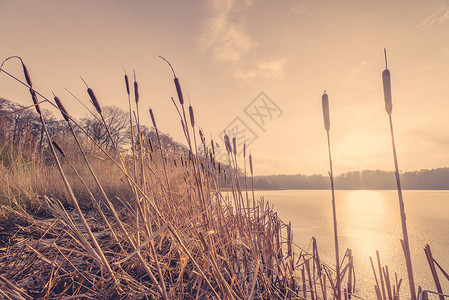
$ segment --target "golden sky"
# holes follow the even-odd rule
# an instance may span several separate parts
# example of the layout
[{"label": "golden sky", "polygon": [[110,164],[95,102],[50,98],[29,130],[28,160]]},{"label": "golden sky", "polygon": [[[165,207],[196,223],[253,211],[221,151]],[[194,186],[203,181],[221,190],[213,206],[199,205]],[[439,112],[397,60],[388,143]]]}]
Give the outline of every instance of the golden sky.
[{"label": "golden sky", "polygon": [[[176,96],[171,70],[157,55],[162,55],[171,61],[180,80],[186,99],[189,94],[197,122],[207,135],[218,141],[221,132],[231,124],[246,125],[245,138],[254,137],[251,146],[256,174],[326,174],[328,169],[327,142],[321,113],[321,95],[325,89],[329,95],[331,120],[331,135],[335,173],[366,169],[393,170],[393,164],[387,114],[384,109],[381,73],[385,67],[383,49],[387,47],[389,68],[392,76],[393,113],[400,170],[404,171],[448,166],[449,156],[449,88],[449,1],[421,0],[374,1],[352,0],[333,1],[267,0],[184,1],[138,0],[123,1],[109,0],[84,1],[50,0],[35,1],[0,0],[0,59],[16,54],[23,58],[31,74],[35,88],[50,98],[52,90],[62,99],[70,113],[78,117],[85,116],[86,112],[64,89],[69,90],[87,103],[88,96],[79,77],[83,76],[96,93],[102,105],[115,105],[127,110],[122,66],[130,73],[135,69],[139,83],[142,119],[149,125],[148,105],[153,108],[161,130],[179,140],[183,138],[177,115],[169,97]],[[31,104],[28,90],[0,73],[0,96],[24,104]],[[5,70],[22,77],[18,63],[7,62]],[[261,92],[265,93],[262,98],[256,98]]]}]

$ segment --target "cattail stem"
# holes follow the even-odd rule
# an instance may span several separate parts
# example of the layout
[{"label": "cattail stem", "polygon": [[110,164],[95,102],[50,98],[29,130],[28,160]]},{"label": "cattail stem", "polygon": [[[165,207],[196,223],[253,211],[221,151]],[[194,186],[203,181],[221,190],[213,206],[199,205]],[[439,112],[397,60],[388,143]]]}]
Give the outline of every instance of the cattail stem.
[{"label": "cattail stem", "polygon": [[411,259],[410,249],[409,242],[406,220],[405,207],[403,199],[401,183],[399,173],[398,163],[395,143],[393,127],[392,118],[391,114],[388,114],[389,116],[390,129],[392,141],[393,154],[394,158],[395,171],[395,175],[397,186],[398,195],[400,211],[403,236],[403,249],[406,262],[407,271],[409,283],[411,298],[412,300],[416,300],[416,295],[412,264]]},{"label": "cattail stem", "polygon": [[334,182],[333,169],[331,151],[330,134],[328,129],[327,132],[328,150],[330,170],[329,174],[331,183],[332,203],[333,218],[334,232],[335,253],[336,257],[336,277],[337,275],[336,281],[337,299],[341,300],[341,291],[340,268],[339,247],[338,240],[337,219],[336,210]]}]

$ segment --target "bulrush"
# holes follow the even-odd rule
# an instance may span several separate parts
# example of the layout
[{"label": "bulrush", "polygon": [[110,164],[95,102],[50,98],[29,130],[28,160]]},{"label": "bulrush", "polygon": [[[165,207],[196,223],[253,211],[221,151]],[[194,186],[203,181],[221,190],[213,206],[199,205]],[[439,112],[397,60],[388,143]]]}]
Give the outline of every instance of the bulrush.
[{"label": "bulrush", "polygon": [[36,93],[33,88],[30,88],[29,90],[32,97],[33,102],[35,106],[37,112],[40,116],[42,114],[41,111],[38,101]]},{"label": "bulrush", "polygon": [[69,115],[67,111],[60,100],[57,96],[54,96],[54,99],[64,119],[68,122],[70,121],[70,119]]},{"label": "bulrush", "polygon": [[190,104],[189,107],[189,111],[191,123],[192,128],[194,127],[195,123],[194,115],[192,106]]},{"label": "bulrush", "polygon": [[125,70],[124,80],[125,79],[126,90],[128,95],[130,95],[130,92],[129,81],[128,77]]},{"label": "bulrush", "polygon": [[178,97],[178,99],[181,105],[185,104],[184,103],[183,95],[182,92],[181,87],[179,81],[179,80],[176,76],[175,72],[171,64],[168,60],[161,56],[158,56],[162,59],[167,62],[171,69],[174,77],[174,81]]},{"label": "bulrush", "polygon": [[135,70],[133,70],[134,74],[134,87],[135,101],[137,105],[139,101],[139,97],[138,84],[136,80]]},{"label": "bulrush", "polygon": [[392,117],[392,105],[391,88],[390,73],[387,67],[387,62],[386,49],[384,49],[385,61],[386,69],[382,72],[383,86],[384,90],[385,108],[388,115],[389,116],[390,130],[391,135],[393,152],[395,169],[395,175],[396,179],[399,203],[403,235],[403,240],[401,240],[403,250],[406,262],[407,272],[410,290],[411,300],[415,300],[417,298],[416,295],[413,270],[411,258],[409,242],[406,220],[405,207],[403,199],[401,183],[399,173],[398,161],[397,156],[394,135]]},{"label": "bulrush", "polygon": [[382,73],[382,77],[384,94],[385,104],[385,108],[386,112],[390,115],[392,112],[392,104],[391,83],[391,79],[390,72],[388,68],[387,63],[386,49],[384,49],[385,61],[386,68]]},{"label": "bulrush", "polygon": [[325,90],[322,96],[322,103],[323,115],[325,130],[328,131],[330,130],[330,124],[329,107],[329,103],[328,96],[326,93],[326,91]]},{"label": "bulrush", "polygon": [[322,104],[324,124],[325,129],[327,133],[328,149],[330,169],[329,173],[331,186],[332,196],[332,204],[334,232],[334,238],[336,261],[336,298],[339,300],[341,299],[341,285],[340,268],[339,249],[338,240],[337,221],[336,208],[334,187],[334,183],[333,172],[331,151],[330,140],[330,124],[329,103],[328,96],[325,90],[322,96]]},{"label": "bulrush", "polygon": [[24,74],[26,81],[31,88],[32,86],[32,82],[28,71],[25,65],[21,59],[22,65],[22,66]]},{"label": "bulrush", "polygon": [[66,157],[66,155],[62,148],[60,146],[56,141],[52,141],[53,146],[54,146],[63,157]]},{"label": "bulrush", "polygon": [[99,114],[102,114],[102,110],[96,97],[94,92],[87,84],[81,76],[81,80],[83,81],[87,88],[87,91],[91,99],[91,101],[94,106]]},{"label": "bulrush", "polygon": [[224,138],[224,139],[226,150],[228,153],[232,153],[232,148],[230,142],[229,136],[225,133]]}]

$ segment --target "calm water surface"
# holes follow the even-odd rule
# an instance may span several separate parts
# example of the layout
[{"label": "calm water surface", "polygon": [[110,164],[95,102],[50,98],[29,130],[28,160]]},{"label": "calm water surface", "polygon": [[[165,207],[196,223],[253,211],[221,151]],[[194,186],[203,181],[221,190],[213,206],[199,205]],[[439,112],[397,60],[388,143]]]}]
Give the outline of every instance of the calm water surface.
[{"label": "calm water surface", "polygon": [[[375,282],[370,263],[369,256],[376,258],[375,250],[379,250],[383,265],[389,265],[390,277],[394,278],[395,271],[403,281],[401,288],[402,299],[408,292],[408,285],[405,262],[400,243],[402,233],[397,191],[374,191],[360,190],[358,191],[336,191],[337,214],[340,254],[341,259],[347,248],[352,248],[357,280],[357,294],[367,299],[375,299],[373,286]],[[449,191],[403,191],[412,259],[416,285],[420,285],[425,289],[436,290],[424,251],[425,244],[430,244],[434,259],[449,273]],[[321,260],[334,265],[335,257],[333,238],[333,231],[331,197],[331,191],[289,191],[259,191],[255,193],[257,197],[263,196],[274,208],[285,222],[292,221],[295,243],[306,250],[312,237],[316,237]],[[444,292],[449,293],[449,282],[440,274],[440,279]]]}]

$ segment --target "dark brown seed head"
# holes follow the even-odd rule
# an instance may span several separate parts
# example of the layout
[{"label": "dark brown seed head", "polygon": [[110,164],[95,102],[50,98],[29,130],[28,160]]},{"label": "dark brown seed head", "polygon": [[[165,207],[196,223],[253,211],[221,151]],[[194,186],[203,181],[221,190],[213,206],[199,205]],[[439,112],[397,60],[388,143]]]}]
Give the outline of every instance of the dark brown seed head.
[{"label": "dark brown seed head", "polygon": [[88,88],[87,91],[91,99],[92,103],[96,109],[99,114],[102,114],[102,110],[96,97],[92,89],[90,88]]},{"label": "dark brown seed head", "polygon": [[127,93],[129,96],[130,94],[129,82],[128,77],[125,73],[125,81]]},{"label": "dark brown seed head", "polygon": [[59,98],[56,96],[55,95],[54,99],[64,119],[68,122],[70,121],[69,115]]},{"label": "dark brown seed head", "polygon": [[391,80],[390,71],[387,69],[385,69],[382,73],[383,86],[385,103],[385,109],[388,114],[391,114],[392,112],[392,103],[391,84]]},{"label": "dark brown seed head", "polygon": [[66,154],[65,153],[56,141],[52,141],[53,146],[54,146],[63,157],[66,157]]},{"label": "dark brown seed head", "polygon": [[194,127],[195,123],[193,109],[191,105],[189,107],[190,118],[191,122],[191,126]]},{"label": "dark brown seed head", "polygon": [[149,140],[149,144],[151,152],[153,152],[153,148],[151,140],[151,138],[149,138],[148,142]]},{"label": "dark brown seed head", "polygon": [[227,134],[225,134],[224,139],[226,150],[228,152],[232,152],[232,150],[229,137]]},{"label": "dark brown seed head", "polygon": [[26,81],[31,88],[32,86],[32,82],[28,71],[24,63],[22,62],[23,71],[25,76]]},{"label": "dark brown seed head", "polygon": [[214,142],[212,138],[211,141],[211,147],[213,155],[215,155],[215,151]]},{"label": "dark brown seed head", "polygon": [[243,157],[246,158],[246,143],[244,143],[243,146]]},{"label": "dark brown seed head", "polygon": [[174,80],[178,96],[179,101],[182,106],[184,103],[184,101],[181,88],[179,81],[178,77],[177,79],[176,77]]},{"label": "dark brown seed head", "polygon": [[138,84],[135,80],[134,84],[135,100],[136,104],[138,104],[139,100],[139,93],[138,88]]},{"label": "dark brown seed head", "polygon": [[233,137],[233,145],[234,155],[238,154],[237,153],[237,148],[236,139],[237,138]]},{"label": "dark brown seed head", "polygon": [[40,116],[42,114],[41,111],[38,101],[37,96],[35,92],[31,87],[29,90],[32,97],[33,102],[35,106],[37,112]]},{"label": "dark brown seed head", "polygon": [[249,162],[251,175],[253,176],[253,169],[252,160],[252,156],[250,153],[249,158]]},{"label": "dark brown seed head", "polygon": [[322,102],[323,116],[324,120],[325,130],[328,131],[330,130],[330,124],[329,107],[329,103],[328,96],[325,91],[323,95],[322,96]]},{"label": "dark brown seed head", "polygon": [[155,119],[151,108],[150,107],[149,111],[153,125],[156,129],[157,128]]}]

